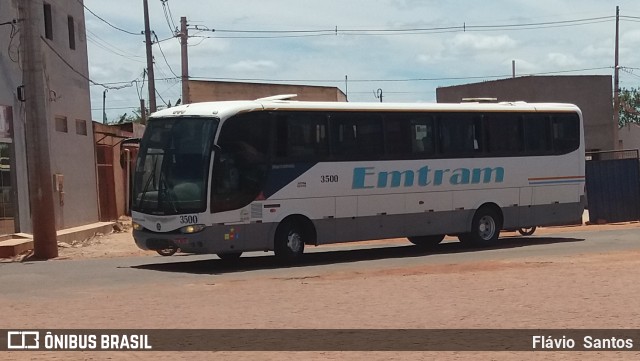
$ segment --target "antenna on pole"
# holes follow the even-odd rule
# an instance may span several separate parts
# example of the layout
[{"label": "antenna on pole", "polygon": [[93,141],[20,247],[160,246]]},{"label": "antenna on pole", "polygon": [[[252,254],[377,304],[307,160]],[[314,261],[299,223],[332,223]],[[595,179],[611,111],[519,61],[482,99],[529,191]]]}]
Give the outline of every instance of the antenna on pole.
[{"label": "antenna on pole", "polygon": [[348,77],[349,76],[345,75],[345,97],[348,102]]},{"label": "antenna on pole", "polygon": [[375,93],[374,91],[374,95],[382,104],[383,100],[383,91],[380,87]]}]

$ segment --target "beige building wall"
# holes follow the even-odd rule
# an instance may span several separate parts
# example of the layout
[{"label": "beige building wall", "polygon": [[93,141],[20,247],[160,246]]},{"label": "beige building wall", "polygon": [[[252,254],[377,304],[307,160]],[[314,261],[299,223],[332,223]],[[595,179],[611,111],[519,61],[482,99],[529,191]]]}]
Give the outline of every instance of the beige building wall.
[{"label": "beige building wall", "polygon": [[618,149],[618,126],[613,121],[612,86],[612,76],[605,76],[596,75],[592,76],[529,76],[456,86],[436,88],[437,103],[459,102],[464,98],[473,98],[484,97],[495,98],[499,101],[551,102],[562,103],[571,103],[576,105],[582,110],[584,121],[586,150],[611,150]]},{"label": "beige building wall", "polygon": [[[48,116],[49,150],[51,166],[51,185],[54,189],[55,221],[57,230],[98,222],[97,183],[89,91],[87,50],[84,11],[82,3],[76,0],[57,0],[45,2],[51,6],[51,39],[46,37],[44,25],[41,30],[42,39],[43,69],[48,95],[47,112]],[[17,34],[12,40],[9,35],[11,26],[0,27],[0,48],[5,49],[4,54],[0,54],[0,105],[13,106],[13,152],[15,164],[15,188],[17,205],[18,231],[28,233],[32,231],[29,204],[29,181],[27,171],[25,136],[25,119],[24,104],[17,97],[16,88],[23,84],[19,53],[22,33],[19,29],[33,22],[19,22],[16,26]],[[0,21],[4,22],[19,18],[17,8],[18,0],[0,1]],[[44,9],[44,0],[29,0],[38,3],[39,9]],[[44,10],[39,15],[39,24],[44,24]],[[58,180],[61,186],[56,186],[54,180]]]},{"label": "beige building wall", "polygon": [[[52,8],[53,40],[47,40],[55,52],[47,45],[43,45],[46,67],[45,71],[49,79],[50,97],[50,125],[51,169],[54,174],[64,175],[63,194],[58,191],[54,193],[57,229],[61,229],[98,222],[98,207],[96,165],[88,76],[88,57],[85,30],[84,8],[80,2],[73,0],[49,2]],[[75,49],[72,49],[69,28],[70,16],[73,20]],[[66,119],[66,132],[60,129],[61,118]],[[87,76],[83,77],[78,72]]]},{"label": "beige building wall", "polygon": [[619,129],[619,149],[640,149],[640,124],[633,123],[629,123]]},{"label": "beige building wall", "polygon": [[330,101],[343,102],[347,101],[345,94],[340,89],[333,87],[294,85],[229,82],[208,81],[188,80],[190,102],[241,100],[250,100],[277,95],[286,94],[298,94],[293,100],[308,101]]}]

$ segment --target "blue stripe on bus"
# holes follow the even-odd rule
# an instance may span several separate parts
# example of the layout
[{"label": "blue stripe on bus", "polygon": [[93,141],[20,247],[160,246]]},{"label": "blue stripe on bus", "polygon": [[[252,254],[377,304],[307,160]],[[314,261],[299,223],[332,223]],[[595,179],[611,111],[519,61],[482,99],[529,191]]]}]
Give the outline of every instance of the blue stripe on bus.
[{"label": "blue stripe on bus", "polygon": [[272,165],[266,182],[263,188],[263,193],[266,199],[268,199],[273,195],[292,182],[317,164],[317,162],[312,163],[302,163],[280,164],[276,164]]}]

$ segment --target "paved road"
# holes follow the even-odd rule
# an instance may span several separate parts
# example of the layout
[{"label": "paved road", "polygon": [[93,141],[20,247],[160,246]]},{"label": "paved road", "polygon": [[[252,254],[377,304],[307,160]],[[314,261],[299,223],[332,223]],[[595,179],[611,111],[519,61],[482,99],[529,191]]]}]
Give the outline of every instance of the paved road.
[{"label": "paved road", "polygon": [[381,270],[435,264],[454,264],[494,260],[498,261],[531,259],[538,261],[551,258],[588,253],[604,253],[631,250],[640,250],[639,228],[623,229],[618,230],[566,232],[528,237],[505,237],[498,246],[492,249],[470,250],[462,247],[460,243],[447,241],[432,251],[422,251],[401,240],[394,240],[332,246],[308,247],[304,261],[292,267],[281,267],[269,253],[253,253],[244,255],[237,264],[226,263],[213,256],[177,255],[170,257],[136,257],[75,260],[56,260],[44,262],[0,263],[0,286],[3,298],[45,297],[49,295],[81,290],[85,288],[121,288],[140,285],[162,283],[169,285],[173,283],[180,284],[194,282],[198,279],[215,276],[217,281],[226,280],[244,280],[260,277],[312,277],[333,272],[365,270]]}]

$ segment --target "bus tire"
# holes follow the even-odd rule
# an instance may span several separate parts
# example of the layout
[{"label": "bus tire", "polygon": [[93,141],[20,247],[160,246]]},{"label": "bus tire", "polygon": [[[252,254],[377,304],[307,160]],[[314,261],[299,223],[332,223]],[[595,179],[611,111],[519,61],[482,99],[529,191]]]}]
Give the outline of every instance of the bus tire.
[{"label": "bus tire", "polygon": [[274,248],[275,256],[281,261],[290,263],[300,259],[304,251],[304,247],[306,239],[306,235],[304,227],[300,223],[290,219],[291,220],[286,220],[279,225],[275,233]]},{"label": "bus tire", "polygon": [[242,254],[242,252],[230,252],[226,253],[219,253],[215,254],[222,260],[227,261],[234,261],[238,259],[239,259]]},{"label": "bus tire", "polygon": [[458,237],[460,241],[467,245],[477,247],[484,247],[494,245],[498,240],[500,231],[502,227],[502,218],[499,212],[493,207],[487,206],[483,206],[476,211],[472,220],[471,228],[471,232],[462,234],[461,233]]},{"label": "bus tire", "polygon": [[537,228],[536,226],[531,226],[533,227],[525,227],[518,229],[518,232],[523,236],[528,236],[534,234]]},{"label": "bus tire", "polygon": [[178,248],[174,247],[170,247],[168,248],[160,249],[156,250],[157,253],[162,256],[171,256],[177,252],[178,250]]},{"label": "bus tire", "polygon": [[428,236],[420,236],[408,237],[408,240],[415,245],[422,248],[427,248],[434,247],[442,242],[442,241],[446,235],[430,235]]}]

